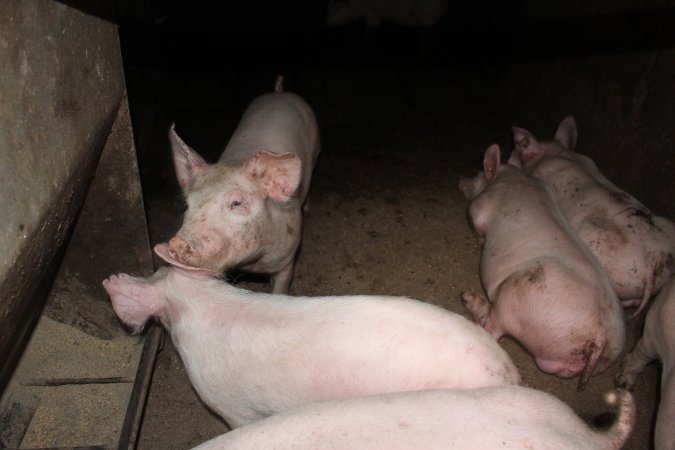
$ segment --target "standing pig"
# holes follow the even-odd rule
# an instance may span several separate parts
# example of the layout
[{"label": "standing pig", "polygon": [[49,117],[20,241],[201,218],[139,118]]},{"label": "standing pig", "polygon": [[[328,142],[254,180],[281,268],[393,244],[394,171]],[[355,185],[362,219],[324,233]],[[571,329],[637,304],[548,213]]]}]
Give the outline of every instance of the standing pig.
[{"label": "standing pig", "polygon": [[636,306],[633,317],[639,314],[652,295],[656,294],[675,271],[675,225],[667,219],[654,215],[636,199],[613,184],[603,176],[591,159],[574,151],[577,138],[577,127],[573,116],[568,116],[561,123],[552,142],[538,142],[534,135],[528,131],[517,127],[513,128],[515,148],[509,160],[511,164],[522,165],[526,172],[543,181],[549,186],[563,215],[600,262],[610,279],[614,290],[625,307]]},{"label": "standing pig", "polygon": [[480,277],[489,301],[481,295],[463,293],[463,301],[475,320],[497,339],[506,333],[515,338],[532,354],[540,370],[565,378],[580,374],[579,389],[583,389],[591,375],[602,371],[612,364],[623,348],[625,337],[622,309],[606,275],[593,256],[568,226],[545,186],[509,164],[500,164],[500,148],[495,144],[488,148],[484,157],[484,172],[473,179],[460,179],[460,189],[470,201],[469,214],[472,225],[483,241],[480,265]]},{"label": "standing pig", "polygon": [[675,318],[675,276],[664,287],[651,306],[647,314],[642,338],[638,342],[634,350],[625,357],[621,370],[617,376],[617,384],[629,388],[634,384],[636,376],[642,371],[647,364],[657,359],[661,359],[662,367],[660,404],[656,419],[655,432],[655,450],[675,450],[675,329],[673,325]]},{"label": "standing pig", "polygon": [[283,92],[279,78],[274,93],[263,95],[254,100],[245,112],[238,126],[219,160],[216,164],[207,164],[196,152],[183,142],[172,127],[169,134],[178,182],[187,200],[187,209],[182,226],[168,244],[170,255],[183,266],[198,268],[215,275],[234,267],[253,272],[271,274],[271,285],[273,293],[287,293],[292,278],[295,255],[301,239],[302,206],[308,194],[311,174],[319,152],[319,136],[315,117],[310,107],[298,95]]},{"label": "standing pig", "polygon": [[280,414],[224,434],[198,446],[194,450],[231,450],[276,449],[310,450],[321,449],[360,450],[390,450],[395,449],[442,450],[511,449],[602,450],[619,449],[629,436],[634,423],[635,409],[631,394],[623,389],[606,394],[607,403],[619,404],[616,422],[606,431],[601,432],[590,429],[567,405],[547,393],[519,386],[508,386],[463,390],[434,390],[392,393],[328,402],[315,403]]},{"label": "standing pig", "polygon": [[313,297],[292,297],[275,294],[254,293],[231,286],[203,271],[176,266],[165,243],[155,247],[156,253],[175,266],[162,268],[150,279],[135,278],[124,274],[110,277],[103,284],[121,321],[139,331],[150,317],[156,317],[168,331],[185,365],[190,380],[203,401],[233,427],[239,426],[300,405],[318,401],[389,392],[439,388],[463,388],[518,384],[521,378],[509,356],[484,330],[462,317],[432,305],[405,298],[374,296]]}]

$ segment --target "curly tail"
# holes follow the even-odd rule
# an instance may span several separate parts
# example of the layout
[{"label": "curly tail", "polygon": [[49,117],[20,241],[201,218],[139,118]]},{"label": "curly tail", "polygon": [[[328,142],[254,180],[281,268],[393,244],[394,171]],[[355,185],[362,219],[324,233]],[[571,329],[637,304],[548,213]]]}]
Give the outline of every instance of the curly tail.
[{"label": "curly tail", "polygon": [[614,405],[618,404],[618,408],[617,417],[614,423],[607,431],[603,433],[603,437],[608,439],[608,449],[619,449],[623,446],[630,435],[635,421],[635,405],[634,400],[630,392],[624,389],[616,389],[605,394],[605,402],[610,405]]},{"label": "curly tail", "polygon": [[274,90],[275,93],[279,93],[283,92],[283,85],[284,79],[282,74],[278,75],[275,81]]}]

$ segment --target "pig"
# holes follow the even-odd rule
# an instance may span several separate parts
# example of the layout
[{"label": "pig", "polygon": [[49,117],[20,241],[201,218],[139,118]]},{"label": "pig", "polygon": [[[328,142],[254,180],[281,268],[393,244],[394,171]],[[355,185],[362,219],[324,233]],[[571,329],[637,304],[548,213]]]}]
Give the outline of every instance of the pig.
[{"label": "pig", "polygon": [[584,449],[619,449],[627,439],[634,425],[635,407],[631,394],[624,390],[611,391],[604,397],[609,404],[618,404],[617,419],[607,431],[592,430],[565,404],[550,394],[521,386],[502,386],[459,390],[446,389],[391,393],[334,401],[316,403],[285,412],[224,434],[197,446],[192,450],[217,450],[290,449],[299,450],[332,449],[350,450],[433,449],[552,449],[561,450]]},{"label": "pig", "polygon": [[634,385],[636,377],[648,363],[660,358],[662,366],[660,403],[656,418],[654,442],[656,450],[675,450],[675,383],[675,328],[673,324],[675,316],[675,277],[670,278],[649,308],[646,317],[643,334],[633,351],[626,356],[616,377],[617,385],[630,389]]},{"label": "pig", "polygon": [[574,151],[577,139],[577,127],[573,116],[568,116],[560,124],[552,142],[539,142],[531,132],[518,127],[513,127],[514,149],[509,159],[510,163],[521,166],[525,172],[545,182],[549,187],[563,215],[600,262],[610,279],[614,290],[625,307],[636,307],[631,316],[635,317],[641,312],[652,296],[656,294],[675,271],[675,225],[667,219],[656,215],[632,196],[616,186],[605,177],[590,158]]},{"label": "pig", "polygon": [[592,374],[600,373],[612,364],[623,349],[625,338],[623,311],[606,275],[590,252],[579,239],[563,218],[546,186],[510,164],[501,164],[500,147],[494,143],[485,151],[483,172],[473,179],[460,178],[459,188],[470,201],[468,213],[472,226],[482,241],[480,265],[480,278],[488,298],[465,291],[461,299],[476,321],[497,339],[506,334],[515,338],[534,356],[537,366],[544,372],[564,378],[579,376],[578,389],[583,389]]},{"label": "pig", "polygon": [[138,333],[151,317],[157,318],[170,334],[195,389],[205,404],[218,414],[233,428],[303,404],[370,394],[436,388],[463,388],[520,384],[520,375],[507,353],[482,329],[463,317],[436,306],[406,298],[378,296],[294,297],[278,294],[256,293],[232,286],[202,270],[176,265],[166,244],[158,244],[154,251],[172,266],[160,268],[149,280],[121,274],[103,281],[116,313],[122,322]]},{"label": "pig", "polygon": [[172,125],[169,135],[177,178],[187,202],[187,209],[182,226],[168,244],[170,255],[180,264],[205,270],[215,276],[230,268],[271,275],[272,293],[287,293],[293,275],[295,256],[301,239],[302,205],[306,202],[311,176],[320,148],[318,128],[314,114],[309,105],[298,95],[283,91],[283,82],[278,78],[274,92],[257,97],[247,109],[217,163],[209,164],[181,139]]}]

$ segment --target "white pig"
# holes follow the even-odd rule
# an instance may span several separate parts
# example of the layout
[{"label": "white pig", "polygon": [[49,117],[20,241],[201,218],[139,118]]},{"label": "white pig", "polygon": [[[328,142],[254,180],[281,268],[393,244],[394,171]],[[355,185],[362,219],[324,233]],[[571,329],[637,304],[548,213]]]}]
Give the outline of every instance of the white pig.
[{"label": "white pig", "polygon": [[632,387],[638,374],[642,371],[647,364],[657,359],[661,359],[662,367],[660,403],[656,419],[654,443],[656,450],[675,450],[675,299],[675,276],[663,288],[650,307],[646,317],[643,335],[632,352],[625,357],[620,371],[617,377],[617,384],[627,388]]},{"label": "white pig", "polygon": [[601,174],[594,162],[586,156],[574,152],[577,139],[577,127],[573,116],[568,116],[560,124],[553,141],[540,143],[531,132],[521,128],[513,127],[515,148],[508,162],[522,166],[526,172],[548,184],[562,213],[576,232],[598,259],[610,278],[613,288],[625,307],[636,306],[633,317],[639,314],[651,296],[655,295],[675,271],[675,226],[671,221],[655,215],[635,198],[617,187]]},{"label": "white pig", "polygon": [[463,301],[477,322],[485,327],[496,339],[506,334],[515,338],[532,354],[540,370],[565,378],[580,374],[579,389],[583,389],[591,375],[601,372],[612,364],[623,349],[625,336],[622,308],[606,276],[597,261],[566,223],[548,190],[543,183],[528,176],[514,166],[500,163],[500,149],[495,143],[486,150],[484,158],[484,171],[475,178],[460,180],[460,189],[470,201],[469,214],[472,225],[483,241],[480,265],[480,278],[489,301],[480,294],[463,293]]},{"label": "white pig", "polygon": [[[199,270],[192,270],[175,266],[162,268],[150,279],[136,278],[124,274],[110,277],[103,284],[121,321],[137,331],[152,317],[157,318],[168,331],[185,365],[190,380],[203,401],[233,428],[300,405],[318,401],[389,392],[437,388],[460,388],[519,384],[520,375],[506,352],[482,329],[461,316],[432,305],[406,298],[377,296],[293,297],[275,294],[253,293],[230,285]],[[173,264],[165,243],[154,247],[157,254]]]},{"label": "white pig", "polygon": [[567,405],[547,393],[519,386],[508,386],[460,390],[433,390],[376,395],[338,401],[315,403],[280,414],[224,434],[198,446],[193,450],[251,450],[255,449],[298,450],[332,449],[347,450],[410,450],[473,450],[506,449],[604,450],[619,449],[629,436],[634,423],[635,409],[632,397],[627,390],[610,391],[605,398],[609,404],[618,404],[619,409],[615,423],[607,430],[602,432],[591,429]]},{"label": "white pig", "polygon": [[202,269],[214,275],[235,267],[248,271],[271,275],[272,292],[287,293],[293,273],[295,255],[301,239],[302,206],[308,194],[311,174],[319,152],[319,137],[317,124],[311,108],[298,95],[283,92],[279,78],[274,93],[262,95],[249,105],[217,164],[207,164],[197,153],[181,140],[172,127],[169,134],[178,182],[185,196],[188,206],[182,226],[168,244],[171,256],[182,265]]}]

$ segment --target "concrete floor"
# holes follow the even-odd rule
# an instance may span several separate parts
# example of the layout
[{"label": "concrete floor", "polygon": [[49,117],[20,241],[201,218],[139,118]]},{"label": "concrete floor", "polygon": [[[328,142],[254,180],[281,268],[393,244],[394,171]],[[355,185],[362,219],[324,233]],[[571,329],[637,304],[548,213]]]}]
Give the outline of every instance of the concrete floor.
[{"label": "concrete floor", "polygon": [[[480,250],[466,222],[466,201],[457,189],[458,176],[472,174],[480,168],[484,148],[496,141],[510,152],[509,118],[502,113],[502,96],[495,74],[484,68],[464,69],[403,69],[300,71],[288,75],[288,88],[302,95],[316,110],[324,147],[315,171],[310,194],[311,209],[305,218],[302,245],[291,290],[292,295],[371,294],[403,295],[436,304],[468,317],[458,297],[465,290],[479,291],[478,264]],[[274,72],[248,72],[163,76],[140,73],[128,77],[133,112],[136,107],[136,134],[152,244],[166,240],[179,227],[184,206],[175,181],[165,134],[170,122],[175,121],[182,137],[209,161],[216,159],[247,103],[255,96],[272,89]],[[178,356],[168,340],[157,359],[138,449],[187,449],[228,430],[225,424],[203,406],[191,388]],[[514,340],[505,337],[501,342],[514,359],[527,385],[549,392],[569,404],[586,421],[592,422],[611,409],[603,404],[603,393],[611,389],[618,364],[593,379],[585,392],[576,392],[576,380],[563,380],[539,372],[532,359]],[[658,365],[647,367],[634,389],[639,415],[626,449],[646,449],[650,440],[658,386]],[[640,333],[643,317],[628,322],[627,350],[632,349]],[[244,285],[255,290],[267,290],[266,284],[243,280]]]}]

